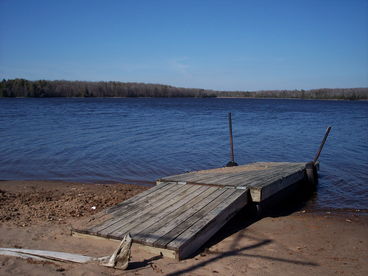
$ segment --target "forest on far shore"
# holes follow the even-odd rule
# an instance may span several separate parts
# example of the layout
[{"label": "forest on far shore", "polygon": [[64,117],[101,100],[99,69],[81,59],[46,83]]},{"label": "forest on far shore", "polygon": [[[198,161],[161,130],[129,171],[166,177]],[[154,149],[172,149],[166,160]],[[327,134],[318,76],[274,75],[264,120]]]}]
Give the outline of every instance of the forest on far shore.
[{"label": "forest on far shore", "polygon": [[54,80],[56,81],[43,80],[31,81],[23,79],[3,79],[0,83],[0,97],[35,97],[39,98],[48,97],[197,97],[201,98],[208,97],[230,97],[253,98],[285,98],[308,99],[328,99],[351,100],[368,100],[368,88],[326,88],[307,90],[273,90],[251,91],[220,91],[190,88],[181,88],[167,85],[126,82],[104,81],[97,82]]}]

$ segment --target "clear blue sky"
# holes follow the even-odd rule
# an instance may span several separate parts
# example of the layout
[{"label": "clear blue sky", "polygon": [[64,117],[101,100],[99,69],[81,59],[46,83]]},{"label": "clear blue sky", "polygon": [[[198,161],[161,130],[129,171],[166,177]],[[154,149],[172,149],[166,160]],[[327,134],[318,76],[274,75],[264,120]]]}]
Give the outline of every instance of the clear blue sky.
[{"label": "clear blue sky", "polygon": [[114,80],[128,82],[162,83],[183,87],[192,87],[225,90],[297,89],[306,89],[328,87],[368,87],[368,0],[329,0],[251,1],[153,0],[147,1],[131,0],[59,0],[0,0],[0,78],[53,79],[103,81]]}]

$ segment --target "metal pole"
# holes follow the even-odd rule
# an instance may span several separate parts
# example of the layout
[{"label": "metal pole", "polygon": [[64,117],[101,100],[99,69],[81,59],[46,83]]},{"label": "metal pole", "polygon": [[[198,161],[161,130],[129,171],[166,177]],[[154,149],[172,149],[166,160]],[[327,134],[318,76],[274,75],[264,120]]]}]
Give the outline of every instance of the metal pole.
[{"label": "metal pole", "polygon": [[316,163],[320,155],[324,145],[329,134],[331,129],[330,125],[326,130],[324,137],[317,152],[315,157],[314,158],[313,162]]},{"label": "metal pole", "polygon": [[231,112],[228,113],[229,127],[230,145],[230,159],[231,161],[227,163],[227,167],[235,166],[239,165],[235,162],[234,155],[233,141],[232,128],[232,119]]},{"label": "metal pole", "polygon": [[234,154],[233,143],[232,126],[232,115],[230,111],[228,114],[229,126],[230,148],[230,159],[233,163],[234,161]]}]

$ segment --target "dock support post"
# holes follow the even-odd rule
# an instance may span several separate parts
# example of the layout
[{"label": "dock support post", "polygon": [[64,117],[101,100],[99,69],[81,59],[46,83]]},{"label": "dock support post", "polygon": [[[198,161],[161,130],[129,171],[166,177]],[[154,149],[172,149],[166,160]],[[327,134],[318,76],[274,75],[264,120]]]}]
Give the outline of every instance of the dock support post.
[{"label": "dock support post", "polygon": [[317,152],[315,157],[314,158],[313,162],[316,163],[320,155],[324,145],[329,134],[331,130],[331,129],[330,125],[326,130],[324,137]]},{"label": "dock support post", "polygon": [[262,217],[263,211],[264,208],[262,203],[260,202],[256,202],[258,203],[255,203],[256,216],[258,217]]},{"label": "dock support post", "polygon": [[313,161],[310,162],[306,164],[306,171],[308,186],[313,189],[315,189],[318,184],[318,175],[317,170],[318,162],[317,162],[322,150],[324,145],[331,130],[331,126],[329,126],[326,130],[325,134],[317,152],[313,160]]},{"label": "dock support post", "polygon": [[309,188],[314,189],[318,184],[318,175],[316,166],[314,162],[313,161],[306,163],[306,173],[308,185]]},{"label": "dock support post", "polygon": [[228,113],[229,127],[230,145],[230,159],[231,159],[226,165],[226,167],[238,166],[239,165],[235,162],[234,157],[233,139],[232,130],[232,119],[231,112]]}]

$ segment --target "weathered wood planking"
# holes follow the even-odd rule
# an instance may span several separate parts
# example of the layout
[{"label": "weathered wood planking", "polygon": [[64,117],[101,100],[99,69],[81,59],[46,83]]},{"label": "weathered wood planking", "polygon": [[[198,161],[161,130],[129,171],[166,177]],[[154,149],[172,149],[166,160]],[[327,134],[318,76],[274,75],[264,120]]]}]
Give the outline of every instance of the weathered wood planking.
[{"label": "weathered wood planking", "polygon": [[174,196],[168,200],[160,203],[157,208],[152,209],[147,212],[138,213],[138,217],[123,224],[116,230],[109,232],[108,235],[117,236],[122,236],[129,232],[133,235],[142,231],[153,224],[159,221],[171,222],[167,220],[167,216],[171,213],[175,211],[180,208],[192,199],[200,195],[205,189],[203,186],[187,185],[184,186],[189,186],[191,187],[185,191],[187,192],[178,196]]},{"label": "weathered wood planking", "polygon": [[260,202],[287,187],[301,180],[305,177],[305,167],[306,163],[276,162],[258,162],[252,164],[233,167],[218,168],[214,169],[193,172],[177,175],[165,177],[158,180],[158,183],[174,182],[179,183],[185,183],[203,185],[212,185],[228,187],[232,187],[237,189],[250,188],[251,197],[253,202]]},{"label": "weathered wood planking", "polygon": [[152,252],[161,252],[166,256],[174,256],[179,259],[187,258],[200,247],[243,207],[247,204],[249,198],[254,202],[260,202],[299,181],[305,177],[305,163],[269,162],[261,162],[241,166],[206,170],[165,177],[157,181],[158,185],[95,216],[96,223],[86,229],[73,229],[74,235],[92,235],[103,238],[120,240],[126,233],[130,233],[135,244],[150,248]]},{"label": "weathered wood planking", "polygon": [[93,227],[86,229],[73,229],[74,234],[87,234],[109,239],[121,239],[126,233],[130,233],[135,243],[156,248],[160,248],[165,255],[172,256],[173,254],[179,259],[186,257],[201,246],[231,218],[238,210],[246,205],[249,194],[249,190],[239,190],[197,185],[169,183],[154,187],[150,193],[145,192],[145,197],[137,197],[137,202],[130,200],[125,204],[121,203],[118,208],[111,208],[101,216],[108,214],[109,218]]},{"label": "weathered wood planking", "polygon": [[214,184],[225,185],[224,183],[225,181],[229,182],[230,180],[230,185],[235,186],[239,184],[231,180],[241,177],[245,179],[250,178],[259,177],[263,175],[272,175],[278,172],[286,172],[301,167],[305,168],[305,163],[298,163],[276,162],[258,162],[252,164],[239,166],[235,167],[229,167],[212,169],[193,172],[177,175],[165,177],[158,180],[158,182],[167,182],[169,181],[178,182]]},{"label": "weathered wood planking", "polygon": [[207,210],[207,212],[202,214],[204,216],[198,219],[196,223],[186,230],[173,241],[166,245],[166,249],[171,249],[176,248],[179,258],[184,258],[188,257],[206,242],[240,210],[247,204],[248,194],[245,190],[236,190],[215,207],[211,210]]}]

